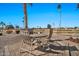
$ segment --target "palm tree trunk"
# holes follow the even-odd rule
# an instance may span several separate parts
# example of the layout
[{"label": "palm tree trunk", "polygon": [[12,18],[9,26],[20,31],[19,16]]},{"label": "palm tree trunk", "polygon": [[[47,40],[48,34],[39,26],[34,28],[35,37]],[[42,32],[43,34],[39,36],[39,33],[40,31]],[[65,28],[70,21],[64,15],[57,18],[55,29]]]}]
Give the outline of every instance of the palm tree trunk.
[{"label": "palm tree trunk", "polygon": [[57,8],[59,12],[60,16],[59,27],[59,32],[61,32],[61,4],[58,4]]},{"label": "palm tree trunk", "polygon": [[2,33],[3,31],[3,24],[2,26]]},{"label": "palm tree trunk", "polygon": [[60,15],[60,21],[59,26],[61,30],[61,11],[59,11]]},{"label": "palm tree trunk", "polygon": [[28,25],[27,16],[27,5],[28,4],[24,3],[24,25],[25,29],[28,29]]},{"label": "palm tree trunk", "polygon": [[49,42],[51,38],[53,33],[53,29],[51,27],[49,30],[49,38],[48,36]]}]

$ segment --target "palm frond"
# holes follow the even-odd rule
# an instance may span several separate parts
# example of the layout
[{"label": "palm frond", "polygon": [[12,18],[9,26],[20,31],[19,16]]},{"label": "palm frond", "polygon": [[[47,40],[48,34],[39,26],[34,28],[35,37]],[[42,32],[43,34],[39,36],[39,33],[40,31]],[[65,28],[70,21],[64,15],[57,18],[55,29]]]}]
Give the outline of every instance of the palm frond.
[{"label": "palm frond", "polygon": [[79,4],[78,2],[77,7],[79,10]]},{"label": "palm frond", "polygon": [[1,25],[5,25],[5,23],[1,21],[0,24]]},{"label": "palm frond", "polygon": [[30,3],[31,6],[34,4]]},{"label": "palm frond", "polygon": [[60,10],[61,10],[61,4],[58,4],[57,9]]}]

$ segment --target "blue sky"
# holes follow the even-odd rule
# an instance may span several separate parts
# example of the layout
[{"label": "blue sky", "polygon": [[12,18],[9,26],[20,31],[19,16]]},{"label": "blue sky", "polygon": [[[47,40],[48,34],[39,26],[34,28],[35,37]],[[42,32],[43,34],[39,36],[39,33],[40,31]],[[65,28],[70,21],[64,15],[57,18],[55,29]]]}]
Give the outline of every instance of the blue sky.
[{"label": "blue sky", "polygon": [[[47,24],[51,24],[53,28],[53,24],[56,26],[54,27],[59,27],[60,14],[59,13],[57,9],[57,5],[59,4],[55,3],[38,3],[40,4],[36,3],[33,3],[32,8],[28,3],[27,7],[28,15],[28,25],[30,28],[39,26],[43,27],[47,27]],[[15,25],[19,25],[20,27],[24,27],[24,25],[22,21],[23,21],[24,14],[23,11],[23,4],[19,3],[14,4],[16,3],[5,3],[7,4],[3,3],[5,4],[1,3],[3,4],[0,3],[0,21],[2,21],[6,23],[7,24],[11,24],[15,26]],[[68,4],[68,3],[63,4],[65,3],[61,4],[62,6],[60,7],[62,7],[61,11],[62,9],[61,26],[64,27],[73,27],[78,26],[79,28],[79,10],[76,9],[76,5],[75,3],[71,4],[73,3]]]}]

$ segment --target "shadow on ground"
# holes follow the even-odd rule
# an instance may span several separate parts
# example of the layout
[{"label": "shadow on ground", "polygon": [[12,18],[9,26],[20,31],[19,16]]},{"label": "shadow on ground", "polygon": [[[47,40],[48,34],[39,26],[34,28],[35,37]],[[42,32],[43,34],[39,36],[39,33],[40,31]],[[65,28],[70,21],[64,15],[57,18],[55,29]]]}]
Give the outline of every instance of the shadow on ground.
[{"label": "shadow on ground", "polygon": [[[57,53],[57,54],[61,52],[56,52],[56,49],[57,50],[64,51],[65,50],[78,51],[78,49],[74,46],[56,46],[52,44],[48,45],[50,46],[40,46],[35,49],[43,52],[53,53]],[[51,49],[47,51],[46,49],[48,49],[49,48]],[[55,50],[55,51],[52,51],[52,49]]]}]

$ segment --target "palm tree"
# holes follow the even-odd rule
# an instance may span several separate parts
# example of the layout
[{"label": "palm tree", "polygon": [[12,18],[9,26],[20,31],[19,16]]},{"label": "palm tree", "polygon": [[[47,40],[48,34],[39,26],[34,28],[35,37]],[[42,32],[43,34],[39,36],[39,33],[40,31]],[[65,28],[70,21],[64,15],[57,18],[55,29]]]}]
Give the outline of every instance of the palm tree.
[{"label": "palm tree", "polygon": [[[27,8],[27,4],[25,3],[23,4],[24,8],[24,22],[25,28],[29,34],[28,27],[28,19]],[[31,52],[32,48],[32,42],[30,45],[30,53],[32,53],[32,50]],[[32,3],[29,4],[32,6]],[[26,38],[29,39],[29,36]],[[31,40],[30,39],[30,41],[31,41]]]},{"label": "palm tree", "polygon": [[50,40],[52,36],[53,32],[53,29],[52,29],[50,24],[48,24],[47,27],[49,30],[49,35],[48,39]]},{"label": "palm tree", "polygon": [[59,27],[61,30],[61,4],[58,4],[57,9],[60,15]]},{"label": "palm tree", "polygon": [[2,32],[3,30],[3,28],[6,24],[2,21],[1,20],[0,24],[2,28]]}]

